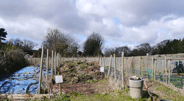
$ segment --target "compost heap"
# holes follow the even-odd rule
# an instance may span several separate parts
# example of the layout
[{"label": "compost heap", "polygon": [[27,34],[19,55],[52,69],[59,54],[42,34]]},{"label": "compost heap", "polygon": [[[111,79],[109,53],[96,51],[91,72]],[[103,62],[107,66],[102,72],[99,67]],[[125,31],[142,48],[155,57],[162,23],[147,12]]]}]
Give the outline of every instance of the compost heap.
[{"label": "compost heap", "polygon": [[100,67],[98,63],[99,62],[89,62],[85,60],[79,60],[77,61],[66,61],[62,64],[59,67],[57,71],[60,71],[60,73],[63,77],[63,83],[73,84],[80,83],[84,84],[87,83],[94,83],[104,78],[104,73],[101,73],[100,71]]}]

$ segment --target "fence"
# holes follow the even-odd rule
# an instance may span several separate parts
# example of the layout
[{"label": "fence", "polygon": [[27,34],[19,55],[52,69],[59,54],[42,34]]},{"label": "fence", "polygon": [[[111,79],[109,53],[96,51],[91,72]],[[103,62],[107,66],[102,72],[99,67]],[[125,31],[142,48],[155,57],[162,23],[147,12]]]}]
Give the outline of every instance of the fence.
[{"label": "fence", "polygon": [[[184,54],[169,54],[165,55],[158,55],[144,56],[124,57],[82,57],[84,58],[78,57],[73,57],[68,58],[60,57],[58,61],[61,63],[65,61],[75,60],[79,60],[84,59],[88,61],[95,61],[99,62],[100,66],[106,67],[105,68],[105,74],[108,75],[108,74],[113,78],[120,80],[122,80],[123,75],[122,74],[125,73],[124,76],[130,77],[131,76],[136,75],[144,78],[156,80],[156,81],[168,84],[182,89],[184,84],[184,76],[175,76],[176,73],[173,73],[173,69],[176,68],[176,62],[179,63],[180,61],[180,65],[183,65],[184,59]],[[38,63],[40,63],[40,58],[28,58],[28,62],[29,61],[34,64],[37,62]],[[53,64],[52,63],[51,59],[49,59],[49,65]],[[44,58],[43,61],[46,61]]]}]

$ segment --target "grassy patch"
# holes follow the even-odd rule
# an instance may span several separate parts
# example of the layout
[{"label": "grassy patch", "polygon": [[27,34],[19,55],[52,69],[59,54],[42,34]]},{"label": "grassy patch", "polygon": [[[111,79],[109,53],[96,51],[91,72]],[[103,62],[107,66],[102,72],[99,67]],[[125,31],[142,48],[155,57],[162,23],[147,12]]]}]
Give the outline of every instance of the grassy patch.
[{"label": "grassy patch", "polygon": [[121,91],[116,91],[115,93],[109,94],[101,94],[97,93],[90,96],[83,95],[79,95],[76,97],[74,96],[70,97],[72,101],[146,101],[145,97],[144,99],[140,98],[142,99],[133,99],[128,95],[126,94],[130,91],[128,90],[123,90]]}]

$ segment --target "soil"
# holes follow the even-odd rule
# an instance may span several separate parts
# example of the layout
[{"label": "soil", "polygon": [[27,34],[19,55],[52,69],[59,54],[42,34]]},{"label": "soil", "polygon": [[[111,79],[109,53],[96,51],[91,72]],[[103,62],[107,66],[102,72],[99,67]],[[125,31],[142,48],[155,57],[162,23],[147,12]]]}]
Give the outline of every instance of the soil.
[{"label": "soil", "polygon": [[[85,60],[81,60],[77,61],[66,61],[57,68],[57,72],[58,70],[61,75],[62,73],[63,79],[63,83],[61,84],[61,90],[62,94],[69,94],[73,92],[77,92],[83,94],[83,93],[91,95],[92,94],[98,93],[98,92],[95,88],[98,84],[97,80],[98,81],[104,79],[104,73],[101,73],[100,71],[100,67],[98,63],[99,62],[89,62]],[[50,85],[52,86],[52,93],[56,93],[58,94],[60,90],[59,87],[59,84],[52,83],[54,84]]]}]

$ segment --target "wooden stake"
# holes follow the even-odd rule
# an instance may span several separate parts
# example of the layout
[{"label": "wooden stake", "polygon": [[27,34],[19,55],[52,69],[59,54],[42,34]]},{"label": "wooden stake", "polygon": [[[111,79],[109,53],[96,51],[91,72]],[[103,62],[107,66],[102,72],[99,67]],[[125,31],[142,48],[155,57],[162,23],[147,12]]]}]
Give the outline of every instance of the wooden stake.
[{"label": "wooden stake", "polygon": [[163,77],[162,78],[164,82],[164,60],[162,60],[162,69]]},{"label": "wooden stake", "polygon": [[101,61],[100,66],[102,66],[102,57],[100,57],[100,63]]},{"label": "wooden stake", "polygon": [[56,56],[57,60],[57,64],[56,67],[58,67],[59,63],[59,59],[58,54],[60,53],[57,53],[57,58]]},{"label": "wooden stake", "polygon": [[165,55],[165,77],[167,83],[167,60],[166,59],[167,57]]},{"label": "wooden stake", "polygon": [[155,75],[156,77],[156,72],[157,64],[157,60],[155,60],[154,69],[154,80],[156,80],[155,77],[156,79]]},{"label": "wooden stake", "polygon": [[112,54],[110,57],[109,69],[108,72],[108,76],[110,76],[110,70],[112,62]]},{"label": "wooden stake", "polygon": [[42,46],[42,50],[41,57],[40,68],[40,72],[39,81],[39,85],[38,94],[40,94],[41,89],[41,85],[42,73],[43,60],[43,44]]},{"label": "wooden stake", "polygon": [[116,55],[114,53],[114,71],[115,81],[116,79]]},{"label": "wooden stake", "polygon": [[169,60],[168,63],[169,67],[168,65],[169,75],[168,85],[169,83],[170,85],[170,77],[171,65],[171,60]]},{"label": "wooden stake", "polygon": [[55,50],[54,61],[55,59],[54,64],[55,74],[56,76],[56,60],[57,62],[56,57],[56,52]]},{"label": "wooden stake", "polygon": [[47,54],[46,67],[46,84],[48,89],[48,74],[49,62],[49,56],[48,56],[49,54],[49,50],[47,48]]},{"label": "wooden stake", "polygon": [[125,77],[124,72],[124,52],[122,52],[122,82],[123,80],[122,86],[123,90],[125,88],[125,84],[124,75]]},{"label": "wooden stake", "polygon": [[[59,90],[61,96],[61,84],[59,82]],[[58,74],[59,76],[59,71]]]},{"label": "wooden stake", "polygon": [[104,57],[104,69],[105,67],[105,55]]},{"label": "wooden stake", "polygon": [[152,56],[152,81],[154,78],[153,79],[154,73],[153,75],[154,71],[153,73],[154,67],[154,60]]},{"label": "wooden stake", "polygon": [[141,78],[141,55],[139,58],[139,64],[140,74],[139,74]]},{"label": "wooden stake", "polygon": [[52,83],[53,75],[54,63],[54,58],[53,49],[52,52],[52,68],[51,77],[51,81]]}]

